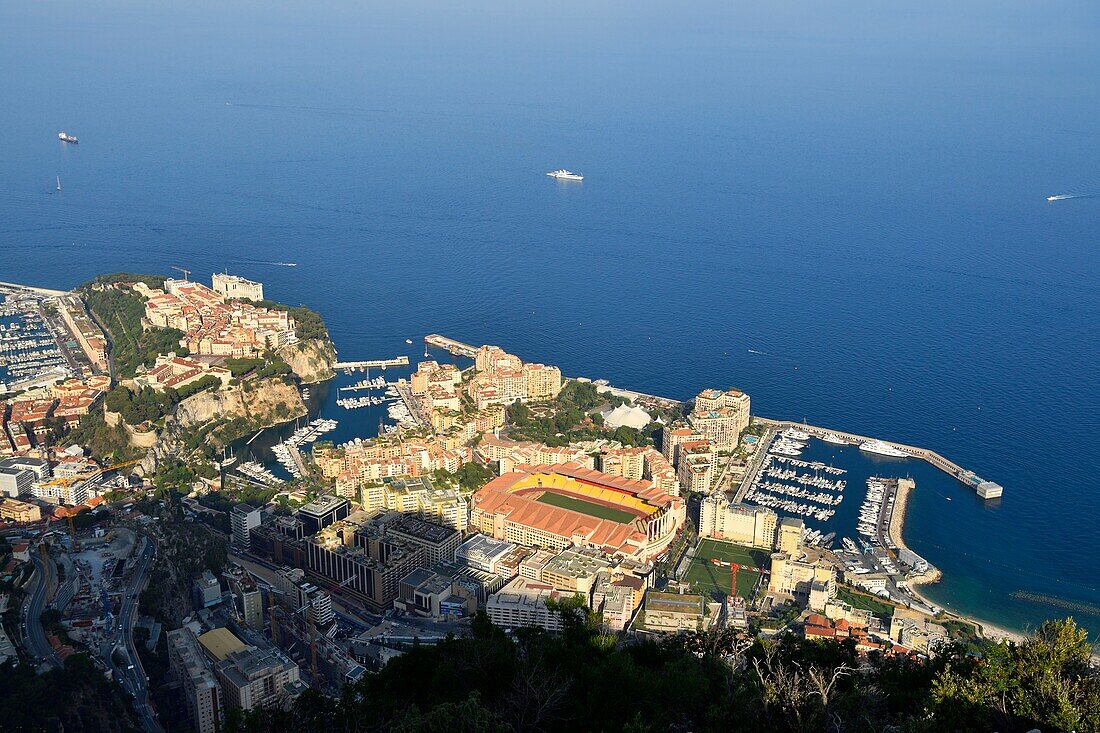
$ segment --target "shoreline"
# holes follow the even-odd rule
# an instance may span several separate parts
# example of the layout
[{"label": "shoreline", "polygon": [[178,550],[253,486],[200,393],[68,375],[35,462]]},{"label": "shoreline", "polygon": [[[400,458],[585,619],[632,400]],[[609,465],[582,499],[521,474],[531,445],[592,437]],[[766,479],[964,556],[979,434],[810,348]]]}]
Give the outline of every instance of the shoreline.
[{"label": "shoreline", "polygon": [[[908,580],[909,588],[913,595],[932,608],[940,608],[947,618],[973,624],[980,637],[995,641],[1005,640],[1020,643],[1027,639],[1025,634],[1010,630],[998,624],[960,613],[933,601],[921,592],[921,586],[940,582],[945,575],[940,569],[930,564],[930,571]],[[903,548],[915,553],[904,540],[905,515],[908,508],[909,495],[916,487],[915,481],[910,488],[908,480],[899,479],[895,497],[895,503],[889,527],[889,535],[892,542],[899,548]]]}]

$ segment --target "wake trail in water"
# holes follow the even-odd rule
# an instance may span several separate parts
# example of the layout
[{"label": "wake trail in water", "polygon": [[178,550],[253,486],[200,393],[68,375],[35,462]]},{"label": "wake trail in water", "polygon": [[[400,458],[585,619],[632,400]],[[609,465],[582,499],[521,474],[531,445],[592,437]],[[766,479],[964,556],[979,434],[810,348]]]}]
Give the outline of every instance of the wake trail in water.
[{"label": "wake trail in water", "polygon": [[299,263],[289,262],[267,261],[245,260],[236,260],[237,262],[245,264],[266,265],[272,266],[293,267],[297,267]]},{"label": "wake trail in water", "polygon": [[1100,197],[1100,193],[1086,193],[1084,194],[1061,194],[1049,196],[1045,199],[1049,202],[1083,198],[1095,198]]}]

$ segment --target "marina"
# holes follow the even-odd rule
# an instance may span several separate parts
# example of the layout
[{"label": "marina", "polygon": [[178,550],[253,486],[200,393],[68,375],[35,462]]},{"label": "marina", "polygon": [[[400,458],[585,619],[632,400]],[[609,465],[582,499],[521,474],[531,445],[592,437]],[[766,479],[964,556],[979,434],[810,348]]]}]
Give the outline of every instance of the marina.
[{"label": "marina", "polygon": [[374,379],[365,379],[351,385],[339,387],[339,391],[375,390],[386,388],[387,383],[383,377],[378,377]]},{"label": "marina", "polygon": [[282,442],[271,447],[272,451],[280,465],[294,478],[301,478],[305,472],[305,466],[299,450],[300,446],[310,444],[316,441],[323,435],[336,429],[338,424],[336,420],[320,418],[314,420],[307,425],[296,429],[292,435]]},{"label": "marina", "polygon": [[800,454],[807,444],[794,441],[789,433],[765,448],[762,461],[758,464],[754,478],[741,500],[770,508],[777,511],[825,523],[835,515],[837,506],[842,503],[847,482],[842,477],[847,471],[818,461],[805,461],[792,457]]},{"label": "marina", "polygon": [[794,422],[778,421],[757,417],[757,421],[768,425],[775,431],[795,430],[835,445],[846,444],[859,446],[862,451],[882,456],[904,458],[918,458],[924,460],[953,477],[974,491],[981,499],[993,499],[1002,497],[1004,487],[991,481],[986,481],[972,471],[967,470],[933,451],[899,443],[886,441]]},{"label": "marina", "polygon": [[46,317],[47,297],[29,290],[20,290],[0,294],[3,299],[0,303],[0,393],[28,388],[44,382],[59,381],[76,374],[73,364],[61,347],[62,341],[68,341],[70,336]]}]

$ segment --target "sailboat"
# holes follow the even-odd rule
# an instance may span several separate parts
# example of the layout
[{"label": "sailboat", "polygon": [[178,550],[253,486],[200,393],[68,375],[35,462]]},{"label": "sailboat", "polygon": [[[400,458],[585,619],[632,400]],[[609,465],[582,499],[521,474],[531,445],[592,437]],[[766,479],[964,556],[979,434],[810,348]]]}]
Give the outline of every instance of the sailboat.
[{"label": "sailboat", "polygon": [[56,183],[56,189],[57,191],[61,191],[62,189],[59,176],[57,176]]}]

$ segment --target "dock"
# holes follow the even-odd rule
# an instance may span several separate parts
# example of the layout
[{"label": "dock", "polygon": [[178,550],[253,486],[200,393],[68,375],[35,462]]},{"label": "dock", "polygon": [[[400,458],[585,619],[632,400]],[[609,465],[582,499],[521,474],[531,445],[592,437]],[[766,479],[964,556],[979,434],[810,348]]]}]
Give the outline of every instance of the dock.
[{"label": "dock", "polygon": [[[991,481],[986,481],[972,471],[965,469],[934,451],[890,441],[881,441],[888,445],[912,457],[922,459],[953,477],[976,492],[979,497],[986,500],[1002,497],[1004,487]],[[865,436],[833,430],[791,421],[779,421],[755,416],[755,420],[770,425],[776,432],[792,427],[821,439],[825,434],[837,436],[855,445],[875,439]]]},{"label": "dock", "polygon": [[409,357],[401,355],[391,359],[370,360],[356,361],[336,362],[333,366],[333,370],[343,370],[348,372],[365,370],[372,368],[379,368],[384,369],[388,367],[406,366],[409,365]]},{"label": "dock", "polygon": [[70,294],[71,291],[63,291],[19,284],[6,282],[0,282],[0,291],[17,291],[31,292],[39,295],[48,296],[62,296]]},{"label": "dock", "polygon": [[478,347],[468,344],[437,334],[431,334],[423,338],[426,345],[444,349],[453,355],[474,358]]}]

